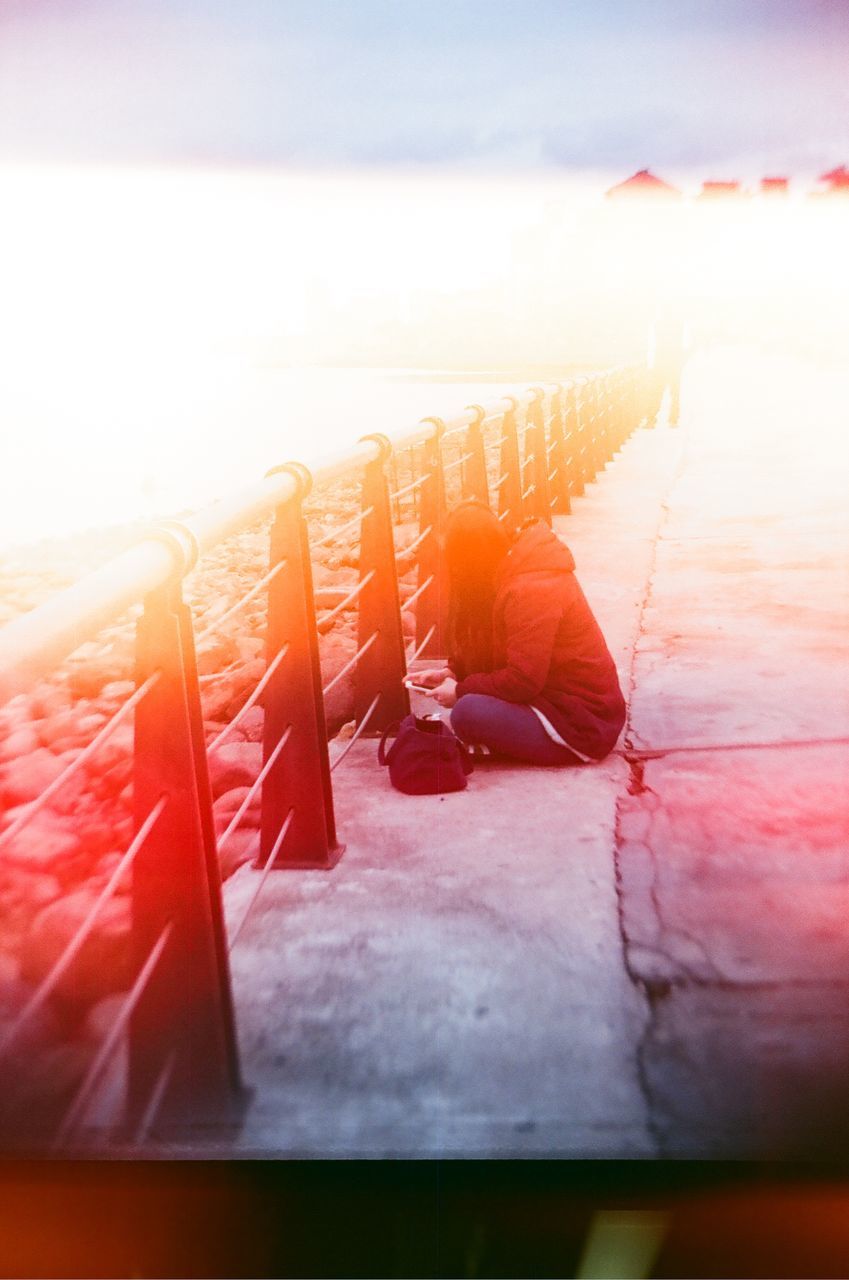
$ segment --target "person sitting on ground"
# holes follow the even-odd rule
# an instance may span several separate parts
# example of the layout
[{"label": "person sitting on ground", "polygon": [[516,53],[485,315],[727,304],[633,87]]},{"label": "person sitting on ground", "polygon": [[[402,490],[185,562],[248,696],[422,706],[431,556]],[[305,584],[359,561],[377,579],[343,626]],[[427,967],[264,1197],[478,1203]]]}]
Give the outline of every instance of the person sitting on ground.
[{"label": "person sitting on ground", "polygon": [[470,500],[455,507],[446,520],[444,545],[449,585],[448,665],[415,674],[442,706],[451,708],[451,726],[463,742],[488,749],[488,753],[538,765],[570,765],[601,760],[614,746],[625,722],[625,705],[612,656],[575,575],[573,554],[542,520],[528,520],[511,540],[488,505]]}]

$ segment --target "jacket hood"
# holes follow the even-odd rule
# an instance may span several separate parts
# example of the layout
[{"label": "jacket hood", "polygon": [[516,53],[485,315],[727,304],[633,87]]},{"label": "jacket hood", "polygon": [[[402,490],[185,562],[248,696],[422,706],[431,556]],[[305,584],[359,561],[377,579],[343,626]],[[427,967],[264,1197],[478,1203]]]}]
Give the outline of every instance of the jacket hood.
[{"label": "jacket hood", "polygon": [[572,572],[576,564],[571,551],[542,520],[538,520],[520,532],[508,555],[503,571],[503,578],[511,578],[519,574],[540,572],[559,573]]}]

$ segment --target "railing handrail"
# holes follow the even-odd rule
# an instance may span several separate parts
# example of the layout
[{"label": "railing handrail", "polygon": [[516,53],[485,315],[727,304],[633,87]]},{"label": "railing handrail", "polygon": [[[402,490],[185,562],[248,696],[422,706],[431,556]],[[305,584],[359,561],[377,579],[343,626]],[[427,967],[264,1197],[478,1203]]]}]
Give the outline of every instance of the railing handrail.
[{"label": "railing handrail", "polygon": [[[152,591],[175,576],[184,577],[199,557],[233,534],[261,520],[299,494],[297,473],[286,470],[286,464],[260,480],[200,509],[179,523],[166,520],[97,570],[0,628],[0,706],[54,670],[63,660]],[[381,450],[375,442],[367,439],[338,452],[318,457],[308,469],[314,487],[340,480],[378,459]],[[416,427],[389,436],[393,450],[406,449],[469,427],[476,419],[476,411],[470,408],[437,425],[434,419],[423,419]],[[484,420],[516,406],[523,408],[534,401],[536,388],[484,404]],[[547,386],[549,395],[568,384],[567,380]],[[181,533],[194,545],[190,548],[181,545]]]},{"label": "railing handrail", "polygon": [[[0,1042],[0,1058],[23,1062],[25,1028],[65,981],[103,912],[129,877],[132,909],[131,957],[136,977],[58,1126],[56,1149],[86,1132],[96,1088],[107,1071],[123,1078],[120,1130],[146,1135],[153,1124],[237,1123],[244,1102],[229,957],[272,870],[331,871],[345,850],[336,833],[333,774],[365,732],[377,737],[411,710],[405,682],[412,661],[444,654],[447,575],[440,531],[450,503],[458,498],[483,501],[512,534],[529,516],[552,524],[617,453],[634,429],[657,414],[657,390],[636,367],[532,387],[484,406],[473,403],[451,419],[426,418],[404,433],[367,435],[341,452],[316,458],[310,468],[294,460],[184,519],[162,519],[124,553],[0,631],[0,699],[21,692],[134,606],[135,619],[135,689],[31,804],[19,807],[0,835],[0,854],[23,834],[75,775],[81,783],[107,738],[133,713],[130,839],[78,928]],[[261,593],[266,592],[264,673],[224,708],[226,725],[206,721],[198,649]],[[267,520],[268,569],[254,572],[238,599],[195,616],[183,596],[183,581],[206,551]],[[210,765],[225,740],[254,709],[261,708],[261,759],[232,808],[216,811]],[[260,877],[234,931],[228,932],[221,893],[222,857],[234,864],[252,858]],[[345,563],[357,572],[317,614],[313,580],[316,551],[346,537]],[[330,531],[311,529],[304,501],[312,489],[346,482],[345,498]],[[343,701],[354,730],[332,759],[325,697],[349,680]],[[337,661],[329,662],[318,641],[345,613],[347,634]],[[105,809],[122,832],[127,790]],[[0,1106],[0,1129],[17,1124],[15,1106]]]}]

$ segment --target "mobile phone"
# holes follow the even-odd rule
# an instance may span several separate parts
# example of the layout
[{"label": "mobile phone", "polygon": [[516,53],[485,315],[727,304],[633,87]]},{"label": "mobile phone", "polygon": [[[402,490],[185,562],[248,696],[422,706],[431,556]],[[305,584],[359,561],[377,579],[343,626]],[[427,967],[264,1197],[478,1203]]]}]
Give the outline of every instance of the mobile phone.
[{"label": "mobile phone", "polygon": [[413,691],[427,693],[433,692],[431,687],[415,683],[413,680],[408,678],[404,680],[404,683],[407,688]]}]

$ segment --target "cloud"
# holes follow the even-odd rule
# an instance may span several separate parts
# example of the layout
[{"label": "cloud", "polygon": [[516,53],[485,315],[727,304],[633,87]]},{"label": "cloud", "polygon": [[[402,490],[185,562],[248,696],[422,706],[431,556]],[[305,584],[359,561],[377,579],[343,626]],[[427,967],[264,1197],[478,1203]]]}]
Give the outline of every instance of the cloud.
[{"label": "cloud", "polygon": [[849,96],[844,69],[849,58],[849,3],[824,0],[524,0],[252,0],[229,7],[193,0],[1,0],[0,10],[0,158],[336,165],[477,165],[573,167],[721,164],[749,154],[781,167],[802,154],[822,164],[849,156]]}]

